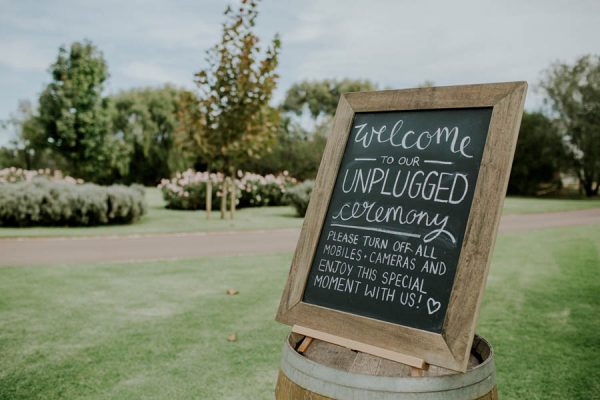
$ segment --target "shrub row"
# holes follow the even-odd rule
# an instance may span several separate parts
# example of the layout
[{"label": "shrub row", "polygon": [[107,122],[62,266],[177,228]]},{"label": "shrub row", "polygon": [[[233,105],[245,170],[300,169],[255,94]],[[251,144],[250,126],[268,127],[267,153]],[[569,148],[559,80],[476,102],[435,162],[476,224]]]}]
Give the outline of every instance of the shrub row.
[{"label": "shrub row", "polygon": [[143,186],[126,187],[121,185],[103,186],[92,184],[75,184],[63,181],[53,181],[43,178],[39,178],[15,183],[0,183],[0,226],[86,226],[110,224],[123,224],[137,221],[146,211],[146,206]]},{"label": "shrub row", "polygon": [[308,206],[311,194],[314,187],[314,180],[307,180],[291,189],[290,189],[286,195],[288,202],[294,207],[296,211],[298,216],[303,217],[305,216]]},{"label": "shrub row", "polygon": [[[217,173],[197,172],[191,169],[177,174],[171,179],[163,179],[159,185],[168,208],[174,209],[191,210],[205,209],[207,182],[211,181],[213,190],[212,205],[214,209],[218,209],[221,201],[224,178],[223,174]],[[234,182],[236,193],[236,207],[246,207],[275,206],[285,204],[285,193],[296,184],[296,180],[285,172],[276,176],[272,175],[264,176],[248,172],[244,173],[240,171]]]}]

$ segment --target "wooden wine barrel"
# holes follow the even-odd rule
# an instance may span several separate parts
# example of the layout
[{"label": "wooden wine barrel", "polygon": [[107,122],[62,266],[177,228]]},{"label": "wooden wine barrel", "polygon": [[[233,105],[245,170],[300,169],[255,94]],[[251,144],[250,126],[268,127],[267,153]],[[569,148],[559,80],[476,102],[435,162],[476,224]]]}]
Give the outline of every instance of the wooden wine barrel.
[{"label": "wooden wine barrel", "polygon": [[306,400],[353,399],[383,400],[394,399],[427,400],[498,400],[495,382],[495,369],[492,348],[483,338],[476,336],[473,345],[468,370],[464,373],[459,373],[439,367],[431,366],[419,376],[413,377],[409,366],[345,348],[315,339],[302,356],[295,349],[302,337],[292,333],[285,344],[275,394],[276,400]]}]

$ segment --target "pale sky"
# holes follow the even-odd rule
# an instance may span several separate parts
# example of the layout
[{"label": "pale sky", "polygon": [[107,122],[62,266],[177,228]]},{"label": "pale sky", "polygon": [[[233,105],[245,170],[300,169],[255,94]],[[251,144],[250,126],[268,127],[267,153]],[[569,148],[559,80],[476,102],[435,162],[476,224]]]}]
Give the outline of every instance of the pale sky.
[{"label": "pale sky", "polygon": [[[530,85],[526,107],[533,111],[541,106],[540,95],[534,91],[543,71],[554,61],[572,62],[582,54],[600,52],[600,0],[501,1],[309,0],[286,1],[264,0],[259,6],[260,15],[256,28],[265,45],[277,31],[283,37],[279,71],[281,78],[274,102],[280,101],[291,84],[305,79],[348,78],[369,79],[386,88],[410,88],[428,80],[440,85],[526,80]],[[190,0],[108,0],[98,1],[76,0],[0,0],[0,119],[5,119],[16,110],[19,100],[27,99],[35,103],[40,92],[49,81],[48,67],[56,58],[58,47],[78,40],[89,39],[101,49],[109,65],[110,76],[107,86],[107,94],[138,86],[155,86],[168,83],[191,88],[193,73],[204,65],[204,51],[218,41],[226,1]],[[0,131],[0,144],[6,143],[12,133]]]}]

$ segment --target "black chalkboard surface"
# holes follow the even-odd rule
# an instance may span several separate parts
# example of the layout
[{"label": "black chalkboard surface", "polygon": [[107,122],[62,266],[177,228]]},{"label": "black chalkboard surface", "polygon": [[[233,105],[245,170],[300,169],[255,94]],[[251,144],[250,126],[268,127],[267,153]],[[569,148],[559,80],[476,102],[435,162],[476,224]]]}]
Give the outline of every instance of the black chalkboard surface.
[{"label": "black chalkboard surface", "polygon": [[441,334],[451,292],[491,118],[492,107],[454,109],[356,113],[353,122],[317,246],[303,296],[303,302]]}]

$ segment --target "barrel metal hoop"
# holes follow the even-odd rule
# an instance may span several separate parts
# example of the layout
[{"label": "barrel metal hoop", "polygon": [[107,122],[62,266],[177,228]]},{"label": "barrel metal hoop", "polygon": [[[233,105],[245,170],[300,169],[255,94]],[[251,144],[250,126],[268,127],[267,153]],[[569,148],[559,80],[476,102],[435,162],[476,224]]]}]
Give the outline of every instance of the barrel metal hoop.
[{"label": "barrel metal hoop", "polygon": [[465,374],[457,374],[434,377],[390,377],[376,376],[346,372],[317,363],[300,355],[290,345],[286,340],[283,349],[283,355],[281,368],[283,372],[289,379],[307,390],[329,397],[340,399],[361,399],[369,396],[375,400],[402,399],[437,400],[466,399],[475,399],[489,393],[495,384],[495,369],[492,354],[485,361]]}]

